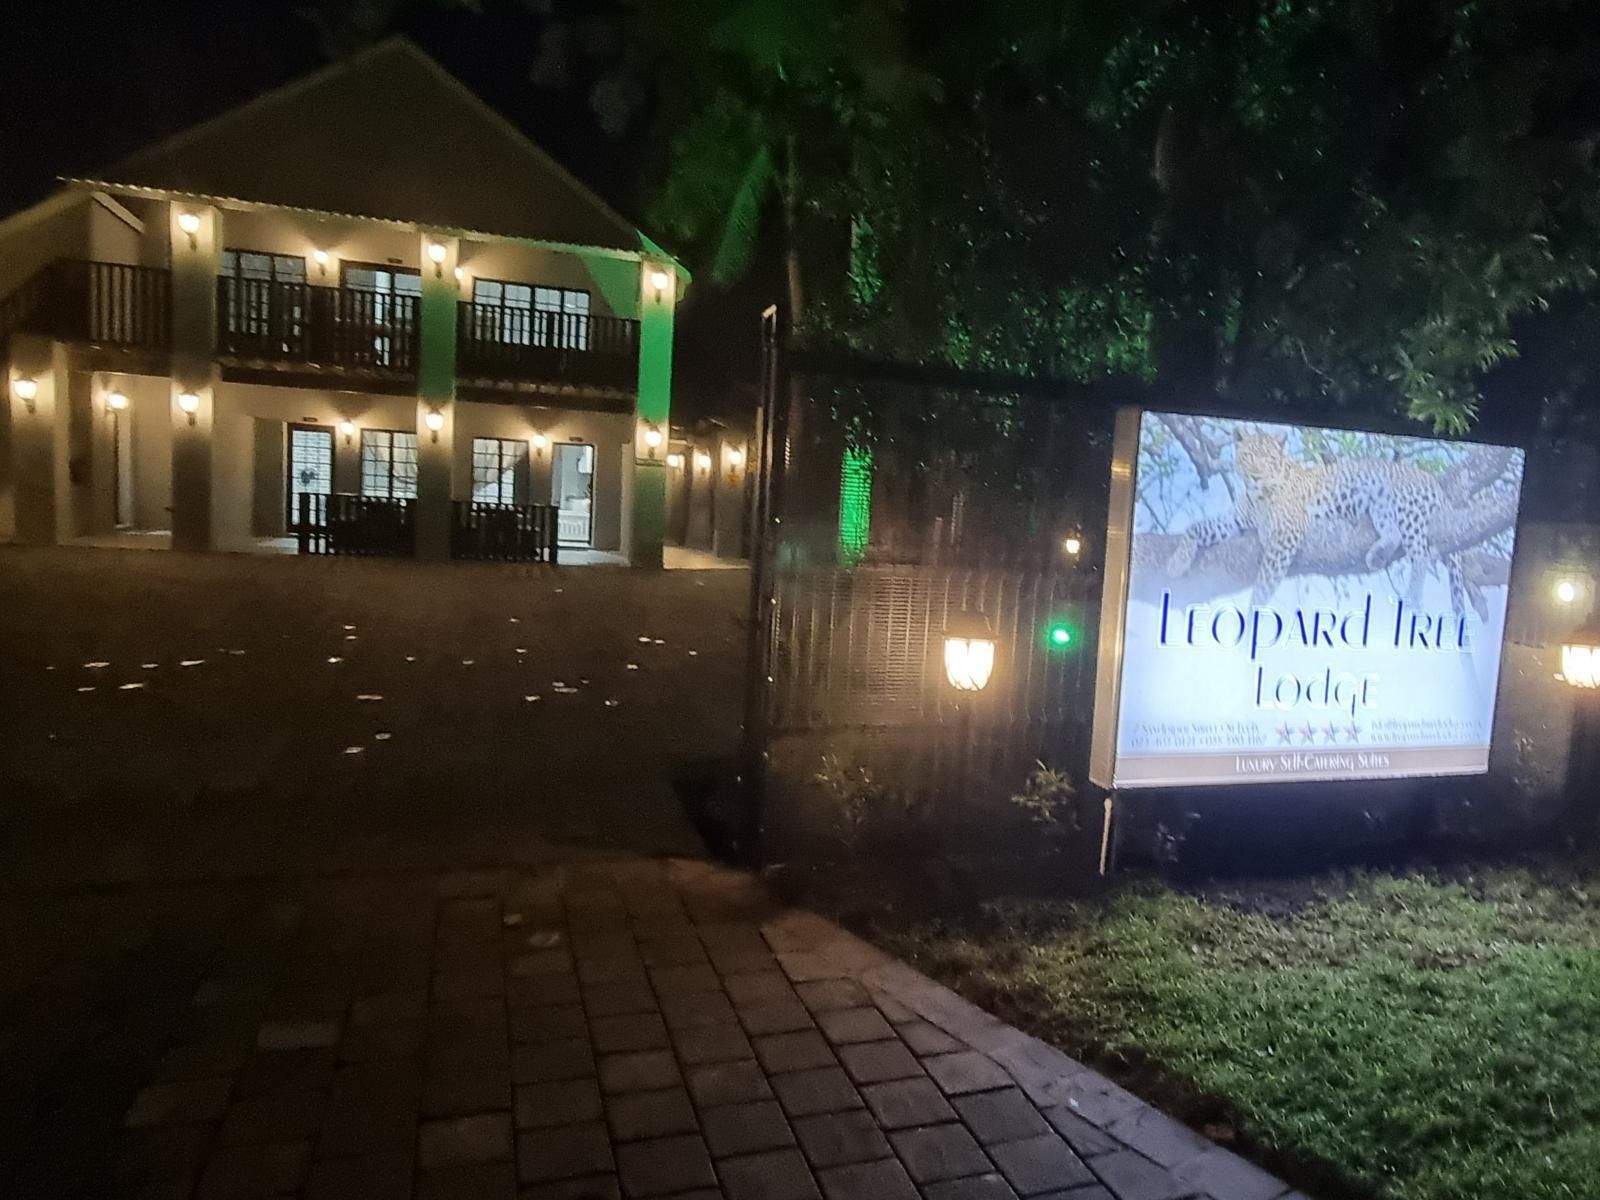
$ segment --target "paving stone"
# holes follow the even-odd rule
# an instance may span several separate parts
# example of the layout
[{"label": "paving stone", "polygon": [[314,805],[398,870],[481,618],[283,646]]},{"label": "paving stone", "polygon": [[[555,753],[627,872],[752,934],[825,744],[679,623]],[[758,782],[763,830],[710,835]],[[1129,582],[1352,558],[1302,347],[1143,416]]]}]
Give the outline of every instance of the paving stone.
[{"label": "paving stone", "polygon": [[283,1144],[242,1146],[219,1149],[212,1155],[203,1172],[196,1195],[199,1200],[243,1200],[247,1198],[272,1196],[297,1190],[305,1175],[309,1157],[309,1145],[305,1141]]},{"label": "paving stone", "polygon": [[579,958],[606,958],[630,955],[636,951],[635,940],[631,932],[624,930],[600,932],[575,931],[571,940],[573,951]]},{"label": "paving stone", "polygon": [[482,1031],[461,1031],[426,1033],[424,1043],[424,1056],[431,1069],[442,1070],[475,1067],[509,1066],[512,1060],[512,1051],[504,1034]]},{"label": "paving stone", "polygon": [[639,941],[639,954],[648,967],[673,966],[707,962],[706,950],[698,938],[691,932],[678,935],[645,939]]},{"label": "paving stone", "polygon": [[951,1054],[933,1056],[923,1059],[923,1065],[946,1094],[954,1095],[1013,1086],[1013,1080],[1000,1066],[987,1056],[977,1051],[964,1051]]},{"label": "paving stone", "polygon": [[233,1080],[232,1097],[247,1098],[272,1091],[307,1090],[326,1087],[331,1081],[336,1061],[336,1051],[332,1048],[323,1047],[306,1050],[265,1052],[253,1054]]},{"label": "paving stone", "polygon": [[438,973],[488,971],[499,971],[502,966],[502,956],[498,942],[482,941],[439,946],[432,961],[432,969]]},{"label": "paving stone", "polygon": [[589,1028],[582,1004],[561,1004],[563,1005],[513,1007],[509,1011],[511,1035],[516,1042],[535,1043],[587,1036]]},{"label": "paving stone", "polygon": [[887,1157],[893,1152],[870,1114],[863,1110],[798,1118],[794,1123],[794,1130],[807,1157],[814,1167],[823,1168]]},{"label": "paving stone", "polygon": [[505,997],[508,1004],[520,1006],[540,1006],[578,1003],[580,999],[580,988],[575,975],[550,975],[549,976],[515,977],[507,980]]},{"label": "paving stone", "polygon": [[917,1013],[895,997],[881,990],[872,990],[873,1001],[888,1020],[895,1024],[909,1022],[917,1018]]},{"label": "paving stone", "polygon": [[775,956],[763,944],[759,948],[727,947],[707,944],[707,953],[716,969],[725,975],[779,970]]},{"label": "paving stone", "polygon": [[616,1151],[618,1171],[624,1190],[631,1197],[666,1195],[694,1188],[713,1188],[717,1183],[704,1142],[698,1135],[682,1135],[672,1137],[622,1144]]},{"label": "paving stone", "polygon": [[814,1027],[814,1022],[808,1010],[796,999],[791,1001],[760,1002],[736,1007],[740,1021],[751,1036],[796,1031]]},{"label": "paving stone", "polygon": [[401,990],[359,998],[352,1002],[350,1010],[351,1024],[357,1026],[395,1022],[420,1020],[424,1017],[427,1005],[425,992],[421,990]]},{"label": "paving stone", "polygon": [[504,996],[506,988],[504,975],[498,964],[492,966],[470,970],[461,970],[435,973],[432,980],[431,995],[436,999],[473,998]]},{"label": "paving stone", "polygon": [[988,1173],[926,1185],[923,1191],[925,1200],[1016,1200],[1016,1193],[999,1173]]},{"label": "paving stone", "polygon": [[691,1066],[750,1058],[755,1052],[740,1026],[733,1025],[711,1025],[674,1031],[671,1036],[681,1061],[687,1066]]},{"label": "paving stone", "polygon": [[647,981],[646,970],[641,957],[631,951],[626,954],[594,958],[583,958],[578,960],[577,971],[580,983],[587,985],[597,985],[611,983],[643,984]]},{"label": "paving stone", "polygon": [[780,1107],[774,1100],[728,1105],[703,1109],[700,1114],[703,1135],[713,1156],[717,1158],[794,1145],[794,1135]]},{"label": "paving stone", "polygon": [[772,1085],[786,1112],[792,1117],[850,1110],[862,1107],[862,1098],[841,1068],[830,1067],[773,1076]]},{"label": "paving stone", "polygon": [[214,1138],[214,1127],[207,1125],[161,1125],[124,1131],[118,1135],[111,1149],[109,1176],[106,1189],[112,1195],[142,1195],[141,1187],[157,1194],[169,1186],[180,1200],[188,1200]]},{"label": "paving stone", "polygon": [[722,989],[721,979],[708,963],[693,963],[689,964],[649,968],[650,980],[659,995],[695,995],[705,993],[720,993]]},{"label": "paving stone", "polygon": [[259,1027],[256,1039],[256,1047],[261,1050],[288,1050],[332,1046],[338,1043],[340,1035],[340,1022],[336,1020],[273,1020],[264,1022]]},{"label": "paving stone", "polygon": [[517,1128],[539,1128],[598,1120],[602,1114],[602,1103],[598,1083],[593,1079],[577,1079],[519,1086],[515,1090],[514,1115]]},{"label": "paving stone", "polygon": [[971,1094],[955,1098],[952,1102],[964,1121],[982,1143],[1014,1141],[1048,1133],[1050,1128],[1041,1114],[1018,1088]]},{"label": "paving stone", "polygon": [[520,1200],[620,1200],[621,1192],[616,1175],[598,1175],[583,1178],[550,1182],[523,1187],[518,1195]]},{"label": "paving stone", "polygon": [[525,978],[543,976],[563,976],[572,974],[575,969],[573,956],[566,948],[526,951],[507,958],[505,969],[507,975],[516,978]]},{"label": "paving stone", "polygon": [[[1109,1190],[1098,1184],[1040,1194],[1029,1200],[1119,1200]],[[1310,1197],[1283,1196],[1279,1200],[1310,1200]],[[1205,1200],[1197,1196],[1194,1200]]]},{"label": "paving stone", "polygon": [[956,1119],[957,1114],[935,1084],[927,1078],[913,1079],[867,1086],[862,1089],[862,1096],[882,1128],[892,1129],[937,1123]]},{"label": "paving stone", "polygon": [[428,1117],[453,1117],[509,1108],[511,1104],[511,1073],[509,1068],[476,1068],[463,1071],[436,1072],[425,1076],[421,1112]]},{"label": "paving stone", "polygon": [[421,1080],[416,1066],[411,1063],[383,1062],[341,1068],[335,1073],[316,1149],[319,1158],[411,1149],[420,1108]]},{"label": "paving stone", "polygon": [[1174,1174],[1198,1191],[1228,1200],[1271,1200],[1282,1195],[1283,1184],[1275,1177],[1219,1147],[1211,1146],[1207,1150],[1174,1168]]},{"label": "paving stone", "polygon": [[894,1131],[889,1134],[891,1142],[912,1178],[920,1184],[993,1171],[994,1166],[965,1127],[957,1123]]},{"label": "paving stone", "polygon": [[1043,1110],[1043,1115],[1048,1122],[1081,1157],[1088,1158],[1113,1152],[1123,1148],[1116,1140],[1075,1113],[1067,1105]]},{"label": "paving stone", "polygon": [[803,1030],[798,1032],[768,1035],[754,1039],[756,1056],[769,1073],[809,1069],[837,1065],[837,1060],[828,1044],[816,1030]]},{"label": "paving stone", "polygon": [[817,1172],[826,1200],[920,1200],[919,1193],[899,1162],[889,1159],[868,1163],[837,1167]]},{"label": "paving stone", "polygon": [[429,1034],[481,1033],[494,1036],[504,1041],[507,1036],[506,1004],[500,998],[459,998],[443,1000],[432,1005],[426,1014],[425,1026]]},{"label": "paving stone", "polygon": [[750,973],[725,974],[721,984],[737,1006],[776,1002],[791,1002],[799,999],[795,989],[780,971],[762,971]]},{"label": "paving stone", "polygon": [[659,1008],[669,1029],[674,1031],[726,1024],[737,1024],[739,1019],[726,995],[707,993],[703,994],[670,996],[663,998]]},{"label": "paving stone", "polygon": [[1093,1159],[1093,1173],[1120,1200],[1177,1200],[1193,1195],[1193,1189],[1168,1171],[1133,1151],[1121,1150]]},{"label": "paving stone", "polygon": [[230,1105],[218,1134],[218,1144],[224,1146],[302,1141],[311,1139],[319,1131],[327,1098],[325,1090],[299,1092],[283,1091],[236,1101]]},{"label": "paving stone", "polygon": [[175,1082],[229,1074],[242,1068],[250,1054],[250,1039],[239,1039],[231,1036],[215,1040],[188,1043],[173,1047],[164,1054],[153,1072],[154,1080],[161,1082]]},{"label": "paving stone", "polygon": [[849,973],[826,955],[812,951],[781,952],[777,955],[781,968],[787,977],[797,983],[847,978]]},{"label": "paving stone", "polygon": [[[661,1007],[647,981],[642,977],[637,980],[583,985],[582,992],[583,1002],[591,1018],[659,1011]],[[695,997],[684,997],[692,1001]]]},{"label": "paving stone", "polygon": [[375,1155],[359,1155],[319,1161],[312,1165],[305,1192],[305,1200],[411,1200],[413,1184],[412,1153],[406,1151]]},{"label": "paving stone", "polygon": [[605,1054],[666,1048],[669,1044],[666,1026],[658,1013],[639,1013],[610,1017],[598,1017],[592,1022],[591,1033],[595,1051]]},{"label": "paving stone", "polygon": [[773,1092],[761,1067],[753,1059],[709,1064],[692,1068],[688,1073],[688,1088],[696,1103],[703,1107],[750,1102],[772,1098]]},{"label": "paving stone", "polygon": [[1198,1133],[1156,1109],[1146,1106],[1106,1126],[1106,1131],[1125,1146],[1135,1150],[1164,1167],[1174,1168],[1211,1148],[1212,1144]]},{"label": "paving stone", "polygon": [[599,1121],[521,1132],[515,1137],[519,1180],[526,1182],[541,1182],[575,1177],[610,1174],[613,1169],[611,1142],[606,1126]]},{"label": "paving stone", "polygon": [[418,1179],[416,1200],[516,1200],[516,1179],[514,1166],[509,1162],[491,1162],[477,1164],[446,1167],[423,1173]]},{"label": "paving stone", "polygon": [[448,900],[440,905],[437,939],[441,944],[473,941],[496,940],[501,931],[500,906],[497,898],[465,898]]},{"label": "paving stone", "polygon": [[350,1027],[346,1029],[338,1048],[338,1056],[341,1062],[366,1062],[397,1058],[412,1058],[419,1052],[424,1040],[424,1025],[418,1020],[401,1021]]},{"label": "paving stone", "polygon": [[795,984],[795,990],[801,1000],[812,1013],[867,1006],[872,1002],[866,991],[854,980],[826,978]]},{"label": "paving stone", "polygon": [[589,1042],[585,1039],[565,1039],[545,1043],[517,1046],[512,1050],[512,1077],[515,1084],[535,1083],[587,1077],[595,1075],[595,1061]]},{"label": "paving stone", "polygon": [[820,1193],[804,1158],[795,1149],[780,1149],[755,1154],[724,1159],[717,1163],[717,1171],[726,1200],[820,1200]]},{"label": "paving stone", "polygon": [[895,1027],[897,1033],[913,1052],[921,1057],[951,1053],[967,1049],[962,1043],[942,1030],[928,1022],[919,1019],[906,1022]]},{"label": "paving stone", "polygon": [[599,1061],[599,1078],[602,1091],[608,1094],[654,1090],[674,1086],[682,1082],[676,1059],[670,1050],[650,1050],[623,1054],[604,1055]]},{"label": "paving stone", "polygon": [[841,1045],[838,1049],[839,1058],[848,1073],[858,1084],[874,1083],[921,1076],[924,1072],[915,1058],[903,1044],[896,1040],[869,1042]]},{"label": "paving stone", "polygon": [[439,1167],[510,1160],[512,1152],[512,1125],[509,1113],[490,1113],[421,1122],[418,1133],[418,1164],[425,1172]]},{"label": "paving stone", "polygon": [[687,1092],[681,1086],[656,1091],[634,1092],[607,1097],[606,1114],[615,1140],[619,1142],[640,1140],[676,1134],[696,1132],[699,1126]]},{"label": "paving stone", "polygon": [[837,1044],[846,1044],[895,1038],[894,1030],[875,1007],[862,1008],[830,1010],[817,1014],[817,1022],[829,1040]]},{"label": "paving stone", "polygon": [[1024,1196],[1094,1183],[1095,1176],[1056,1133],[1047,1133],[1035,1137],[992,1145],[988,1149],[1000,1171],[1019,1194]]},{"label": "paving stone", "polygon": [[124,1117],[124,1123],[129,1129],[165,1124],[211,1121],[221,1117],[228,1105],[232,1080],[226,1077],[150,1085],[141,1090],[134,1098]]}]

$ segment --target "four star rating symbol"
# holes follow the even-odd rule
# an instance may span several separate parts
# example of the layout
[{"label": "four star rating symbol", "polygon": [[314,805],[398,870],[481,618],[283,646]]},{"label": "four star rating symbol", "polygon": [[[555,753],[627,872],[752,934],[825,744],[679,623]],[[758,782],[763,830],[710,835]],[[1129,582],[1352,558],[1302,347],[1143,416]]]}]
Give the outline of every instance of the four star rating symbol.
[{"label": "four star rating symbol", "polygon": [[1295,736],[1299,734],[1300,744],[1315,744],[1317,734],[1321,733],[1324,744],[1336,744],[1342,732],[1345,742],[1353,743],[1359,741],[1362,728],[1353,722],[1341,728],[1331,723],[1318,730],[1308,723],[1303,727],[1293,727],[1286,722],[1276,727],[1275,732],[1280,746],[1293,744]]}]

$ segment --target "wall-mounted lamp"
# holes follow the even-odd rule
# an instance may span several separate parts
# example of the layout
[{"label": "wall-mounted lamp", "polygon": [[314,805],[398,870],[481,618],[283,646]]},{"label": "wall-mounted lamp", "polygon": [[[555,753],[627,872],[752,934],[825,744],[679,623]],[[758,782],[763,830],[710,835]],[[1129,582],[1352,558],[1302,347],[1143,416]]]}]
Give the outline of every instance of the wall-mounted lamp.
[{"label": "wall-mounted lamp", "polygon": [[669,453],[666,460],[669,468],[676,470],[681,470],[684,465],[684,456],[680,453]]},{"label": "wall-mounted lamp", "polygon": [[193,427],[196,423],[198,410],[200,406],[200,399],[197,393],[187,391],[179,394],[177,400],[179,407],[188,417],[188,424]]},{"label": "wall-mounted lamp", "polygon": [[541,456],[548,444],[548,438],[543,432],[535,432],[530,439],[536,457]]},{"label": "wall-mounted lamp", "polygon": [[1581,591],[1579,584],[1572,578],[1562,578],[1556,582],[1552,590],[1553,597],[1561,604],[1570,604],[1576,601]]},{"label": "wall-mounted lamp", "polygon": [[338,427],[340,434],[344,437],[346,445],[352,444],[352,440],[356,430],[356,425],[351,421],[347,419],[340,421]]},{"label": "wall-mounted lamp", "polygon": [[438,443],[438,435],[444,424],[444,416],[437,408],[428,410],[425,416],[425,423],[431,434],[431,442]]},{"label": "wall-mounted lamp", "polygon": [[1061,546],[1064,555],[1069,558],[1076,559],[1082,551],[1082,542],[1080,537],[1075,534],[1069,534],[1063,538]]},{"label": "wall-mounted lamp", "polygon": [[22,400],[28,413],[33,414],[36,410],[36,403],[38,387],[36,380],[30,377],[18,377],[13,380],[12,387],[13,395]]},{"label": "wall-mounted lamp", "polygon": [[454,278],[459,283],[463,281],[465,277],[464,267],[459,266],[454,267]]},{"label": "wall-mounted lamp", "polygon": [[114,413],[126,410],[129,405],[129,399],[125,393],[115,390],[108,393],[106,399],[108,411]]},{"label": "wall-mounted lamp", "polygon": [[710,469],[711,463],[711,456],[707,453],[703,451],[697,451],[694,456],[694,464],[697,470],[704,472]]},{"label": "wall-mounted lamp", "polygon": [[649,278],[651,285],[655,291],[657,300],[662,300],[671,282],[671,276],[667,271],[658,268],[651,271]]},{"label": "wall-mounted lamp", "polygon": [[730,467],[736,469],[742,466],[744,461],[744,456],[743,451],[737,448],[731,448],[728,452],[728,460]]},{"label": "wall-mounted lamp", "polygon": [[963,611],[948,622],[944,635],[944,662],[946,678],[949,684],[958,691],[975,692],[983,690],[989,683],[994,667],[997,644],[993,632],[981,611]]},{"label": "wall-mounted lamp", "polygon": [[188,236],[190,250],[197,249],[197,235],[201,227],[201,218],[197,213],[190,211],[181,212],[178,218],[178,225],[181,231]]},{"label": "wall-mounted lamp", "polygon": [[436,277],[442,278],[442,265],[448,253],[447,247],[441,242],[434,241],[429,243],[427,251],[429,257],[436,267]]},{"label": "wall-mounted lamp", "polygon": [[317,248],[313,252],[313,259],[319,269],[321,275],[326,278],[329,259],[329,254],[325,249]]},{"label": "wall-mounted lamp", "polygon": [[656,459],[657,453],[663,442],[663,435],[660,429],[654,425],[647,425],[643,434],[643,440],[648,452],[648,457],[652,460]]}]

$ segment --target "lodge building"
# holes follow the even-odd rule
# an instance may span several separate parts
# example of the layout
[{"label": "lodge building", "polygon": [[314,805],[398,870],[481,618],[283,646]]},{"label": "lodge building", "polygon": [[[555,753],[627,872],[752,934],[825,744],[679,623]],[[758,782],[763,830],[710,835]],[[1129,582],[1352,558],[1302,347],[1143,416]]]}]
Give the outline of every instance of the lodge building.
[{"label": "lodge building", "polygon": [[406,39],[389,40],[62,188],[37,205],[0,222],[0,357],[8,402],[0,406],[0,538],[39,545],[141,535],[181,550],[282,550],[528,559],[562,556],[660,566],[671,473],[691,469],[668,447],[674,312],[689,278],[680,266]]}]

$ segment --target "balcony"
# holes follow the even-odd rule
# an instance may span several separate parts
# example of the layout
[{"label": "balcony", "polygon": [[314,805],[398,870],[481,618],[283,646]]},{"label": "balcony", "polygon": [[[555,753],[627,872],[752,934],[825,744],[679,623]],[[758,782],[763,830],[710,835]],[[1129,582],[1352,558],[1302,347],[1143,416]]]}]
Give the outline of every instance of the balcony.
[{"label": "balcony", "polygon": [[406,375],[415,375],[419,340],[418,302],[416,297],[348,287],[321,287],[308,284],[226,277],[218,280],[217,354],[223,358]]},{"label": "balcony", "polygon": [[549,383],[632,392],[636,388],[640,330],[636,320],[585,314],[552,312],[464,301],[458,307],[457,344],[457,375],[463,379],[516,383]]},{"label": "balcony", "polygon": [[122,264],[61,259],[51,262],[0,303],[0,339],[14,332],[40,334],[57,340],[130,350],[167,351],[171,343],[171,293],[169,272],[164,269]]}]

